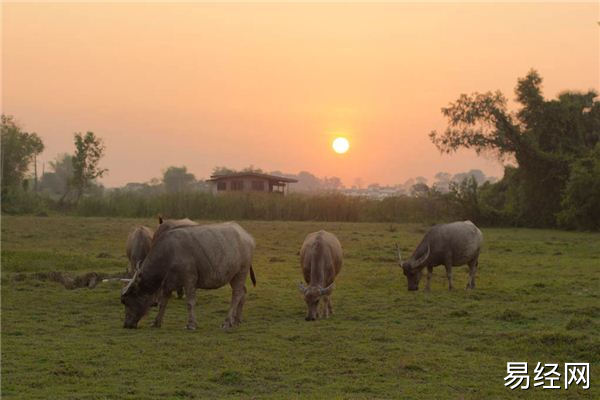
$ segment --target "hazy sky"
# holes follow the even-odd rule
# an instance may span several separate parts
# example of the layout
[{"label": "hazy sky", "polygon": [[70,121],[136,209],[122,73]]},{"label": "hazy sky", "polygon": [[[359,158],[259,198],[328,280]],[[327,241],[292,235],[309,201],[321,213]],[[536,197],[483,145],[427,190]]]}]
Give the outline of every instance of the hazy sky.
[{"label": "hazy sky", "polygon": [[[215,165],[239,168],[250,166],[295,173],[305,169],[319,176],[339,176],[349,186],[359,177],[366,183],[394,184],[419,175],[431,178],[438,170],[453,173],[479,168],[489,175],[502,176],[502,168],[497,162],[466,151],[442,157],[428,138],[429,131],[446,127],[440,109],[463,93],[500,89],[512,101],[516,80],[535,67],[544,79],[544,94],[551,98],[564,89],[599,90],[599,5],[595,2],[582,4],[447,3],[351,4],[200,4],[120,3],[2,4],[2,112],[14,115],[27,131],[36,131],[47,145],[42,160],[50,161],[60,152],[73,152],[73,132],[93,131],[104,139],[108,150],[102,164],[110,170],[103,182],[108,187],[157,177],[169,165],[184,165],[199,178],[208,176]],[[336,133],[348,137],[352,146],[346,155],[336,155],[329,146]]]}]

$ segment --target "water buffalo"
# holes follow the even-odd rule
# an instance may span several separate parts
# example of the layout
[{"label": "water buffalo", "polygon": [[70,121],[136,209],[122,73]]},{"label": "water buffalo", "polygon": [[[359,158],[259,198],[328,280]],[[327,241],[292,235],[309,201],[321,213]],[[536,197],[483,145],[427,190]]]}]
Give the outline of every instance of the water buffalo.
[{"label": "water buffalo", "polygon": [[126,253],[130,264],[129,273],[131,277],[134,274],[138,264],[143,262],[150,249],[153,235],[152,230],[144,226],[137,227],[129,233],[126,244]]},{"label": "water buffalo", "polygon": [[197,288],[208,289],[216,289],[228,283],[232,286],[232,298],[229,312],[223,324],[223,328],[229,328],[240,323],[246,291],[245,281],[249,271],[254,286],[256,281],[252,267],[252,258],[255,245],[254,239],[243,228],[233,222],[208,225],[192,225],[169,230],[162,233],[152,245],[150,252],[132,280],[122,291],[121,301],[125,306],[125,328],[135,328],[140,320],[148,311],[156,292],[160,290],[159,310],[153,326],[160,327],[171,292],[178,287],[183,286],[186,296],[188,315],[187,329],[195,329],[197,325],[194,310],[196,299],[195,292]]},{"label": "water buffalo", "polygon": [[299,289],[303,295],[308,308],[308,312],[305,321],[312,321],[316,319],[318,315],[318,307],[320,299],[323,298],[323,310],[321,314],[326,318],[333,313],[332,303],[330,297],[334,287],[334,281],[342,267],[342,249],[339,240],[332,233],[323,230],[307,234],[300,251],[300,259],[302,271],[304,279],[308,286],[307,288],[300,282]]},{"label": "water buffalo", "polygon": [[426,290],[430,290],[430,283],[434,266],[445,265],[450,290],[453,289],[452,276],[452,267],[469,264],[469,281],[466,289],[475,289],[475,276],[478,264],[478,259],[483,239],[481,231],[470,221],[459,221],[451,223],[436,225],[428,231],[410,258],[402,262],[399,246],[398,251],[399,262],[408,281],[408,290],[418,290],[423,268],[427,267],[427,275]]}]

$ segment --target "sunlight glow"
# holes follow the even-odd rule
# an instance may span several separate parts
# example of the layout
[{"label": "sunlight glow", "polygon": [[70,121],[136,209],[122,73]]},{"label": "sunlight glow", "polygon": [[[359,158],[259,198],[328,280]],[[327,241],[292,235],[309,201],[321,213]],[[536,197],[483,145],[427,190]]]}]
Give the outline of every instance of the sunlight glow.
[{"label": "sunlight glow", "polygon": [[342,154],[347,152],[349,148],[349,142],[346,138],[342,137],[338,137],[332,142],[332,147],[335,152],[339,154]]}]

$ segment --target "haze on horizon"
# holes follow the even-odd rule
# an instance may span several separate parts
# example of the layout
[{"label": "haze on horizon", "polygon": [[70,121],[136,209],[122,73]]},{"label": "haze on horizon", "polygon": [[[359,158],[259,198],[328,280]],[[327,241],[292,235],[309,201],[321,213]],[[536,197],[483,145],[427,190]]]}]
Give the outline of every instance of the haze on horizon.
[{"label": "haze on horizon", "polygon": [[[446,123],[439,110],[465,92],[500,90],[512,101],[516,81],[534,67],[543,76],[545,98],[554,98],[561,90],[599,90],[599,3],[531,3],[263,4],[143,3],[35,4],[3,3],[2,10],[2,113],[14,115],[27,131],[38,132],[47,147],[40,159],[49,162],[59,153],[73,152],[73,132],[92,131],[104,139],[107,149],[102,165],[110,170],[102,181],[107,187],[151,180],[170,165],[185,166],[199,178],[208,177],[215,165],[239,169],[252,165],[268,171],[277,170],[294,173],[304,170],[319,176],[339,176],[348,187],[358,178],[367,183],[395,184],[420,175],[430,179],[439,171],[454,173],[480,168],[487,175],[502,177],[502,165],[466,150],[453,155],[441,155],[427,137],[432,129],[443,130]],[[338,134],[350,140],[350,151],[342,155],[332,152],[331,141]]]}]

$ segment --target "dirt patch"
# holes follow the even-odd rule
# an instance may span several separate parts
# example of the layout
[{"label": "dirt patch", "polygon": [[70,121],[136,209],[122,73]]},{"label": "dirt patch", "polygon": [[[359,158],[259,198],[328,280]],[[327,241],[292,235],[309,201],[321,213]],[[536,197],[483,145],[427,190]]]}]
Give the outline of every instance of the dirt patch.
[{"label": "dirt patch", "polygon": [[95,257],[100,258],[112,258],[112,255],[106,252],[101,252]]},{"label": "dirt patch", "polygon": [[118,279],[127,278],[126,273],[120,273],[114,274],[90,272],[81,275],[73,276],[65,272],[57,271],[51,271],[49,272],[39,272],[30,274],[20,273],[13,275],[12,280],[17,281],[33,280],[42,281],[48,281],[61,283],[65,288],[70,290],[80,288],[86,287],[90,289],[96,287],[97,284],[104,279]]}]

